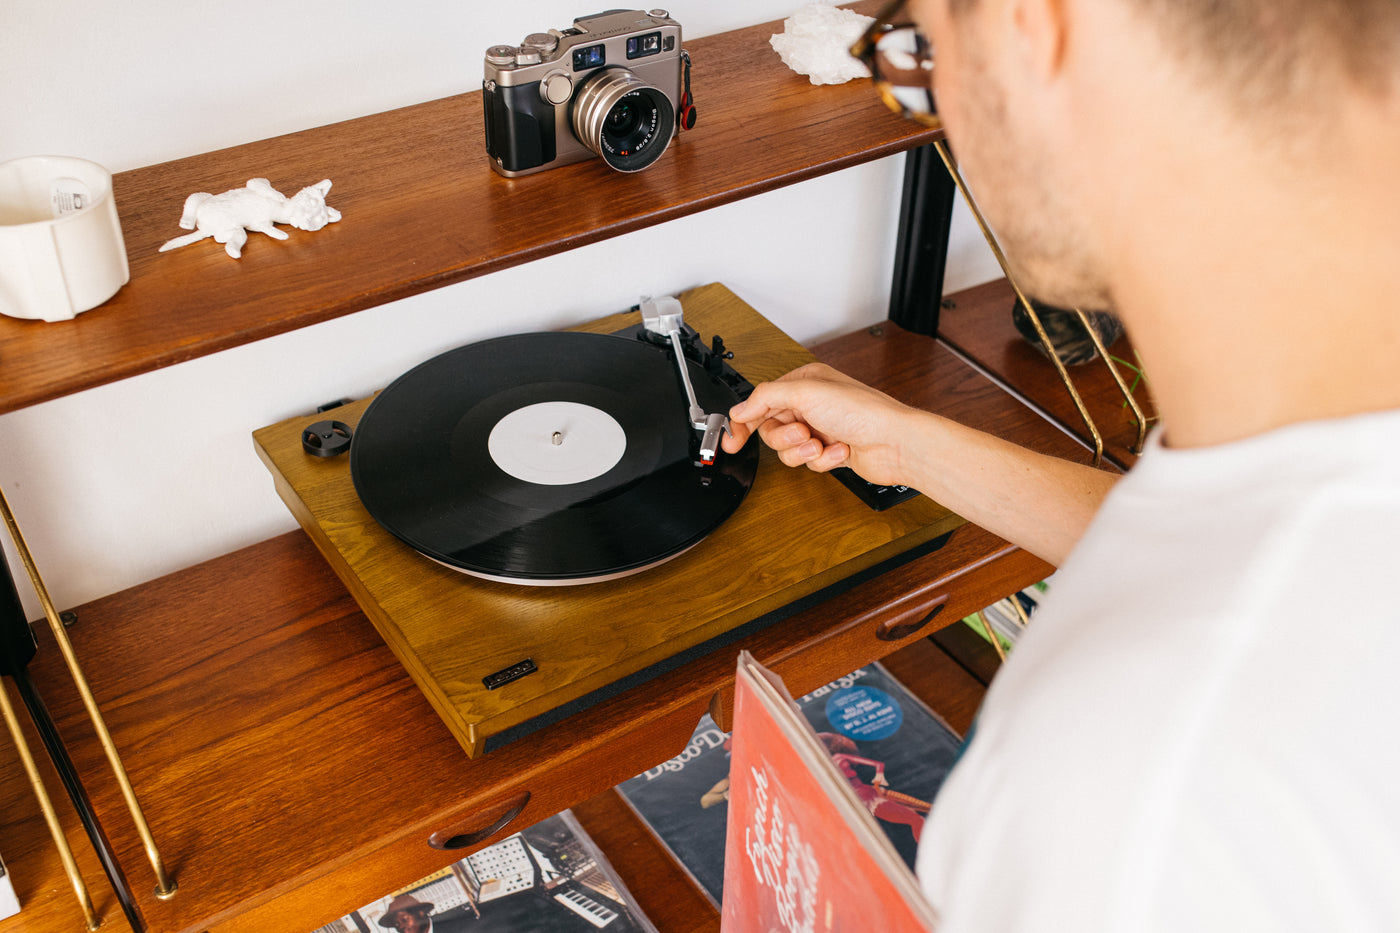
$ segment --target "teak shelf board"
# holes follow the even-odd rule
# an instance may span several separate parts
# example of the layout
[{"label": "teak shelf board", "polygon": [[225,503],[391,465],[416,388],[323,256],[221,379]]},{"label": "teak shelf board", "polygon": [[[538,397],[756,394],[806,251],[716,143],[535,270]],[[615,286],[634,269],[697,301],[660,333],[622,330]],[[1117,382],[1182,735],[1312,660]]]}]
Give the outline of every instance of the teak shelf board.
[{"label": "teak shelf board", "polygon": [[[601,792],[681,750],[698,718],[732,679],[737,650],[746,648],[802,693],[906,644],[879,641],[864,620],[922,590],[953,594],[936,627],[1044,576],[1045,566],[975,526],[965,525],[941,548],[726,648],[696,659],[616,698],[477,759],[469,759],[304,533],[293,532],[78,608],[72,637],[180,891],[172,901],[157,901],[144,856],[46,629],[33,667],[153,932],[309,930],[388,891],[439,869],[457,856],[428,847],[429,834],[491,815],[523,793],[531,795],[521,815],[492,839]],[[964,422],[983,423],[1045,452],[1084,456],[1070,440],[935,342],[886,327],[882,335],[863,331],[817,348],[816,353],[844,370]],[[59,892],[0,924],[0,933],[63,933],[77,914],[55,860],[39,856],[46,846],[27,788],[15,791],[6,771],[5,788],[18,809],[0,814],[11,869],[19,885]],[[97,894],[108,925],[123,928],[113,898]],[[837,495],[849,495],[830,477],[815,477]]]},{"label": "teak shelf board", "polygon": [[[376,892],[433,871],[451,856],[427,848],[429,834],[527,788],[535,795],[521,820],[528,822],[619,782],[677,751],[733,664],[732,652],[665,676],[653,689],[634,689],[609,705],[475,760],[467,758],[304,536],[298,531],[82,609],[74,636],[172,871],[182,887],[174,900],[158,903],[149,890],[139,846],[127,827],[95,742],[70,698],[52,704],[153,930],[258,929],[266,914],[244,921],[239,916],[326,876],[343,902],[307,895],[328,917],[372,898]],[[806,670],[791,648],[816,637],[815,613],[745,643],[768,657],[789,657],[785,676]],[[975,563],[998,546],[970,526],[967,537],[924,559],[923,574]],[[214,585],[238,594],[192,621],[183,606],[190,589]],[[140,632],[150,640],[150,658],[127,657],[130,667],[92,664],[94,658],[121,658]],[[414,858],[376,861],[376,853],[403,839],[415,840]],[[52,644],[43,637],[43,677],[61,684]],[[792,677],[807,689],[832,677],[828,655],[823,674]],[[353,894],[342,872],[365,874],[369,887]],[[555,767],[566,773],[557,789],[542,788],[539,782]],[[859,597],[877,599],[878,584]]]},{"label": "teak shelf board", "polygon": [[[271,471],[280,494],[468,752],[475,756],[521,736],[564,709],[608,701],[597,696],[629,678],[653,676],[656,668],[855,574],[951,531],[963,521],[925,497],[884,512],[874,512],[845,490],[828,493],[829,478],[783,468],[772,451],[763,446],[755,485],[737,511],[699,545],[659,567],[621,579],[568,587],[531,587],[485,581],[441,567],[400,542],[372,519],[353,493],[348,457],[331,460],[307,456],[300,443],[304,428],[325,416],[312,414],[255,431],[257,450]],[[813,357],[722,285],[709,285],[681,294],[686,320],[705,340],[718,333],[734,353],[734,367],[751,382],[774,379]],[[487,687],[482,679],[530,658],[539,670],[497,690]],[[636,313],[594,321],[585,329],[606,334],[640,322]],[[335,409],[335,418],[355,429],[369,399]],[[684,411],[684,399],[675,386],[677,411]]]},{"label": "teak shelf board", "polygon": [[[1018,333],[1011,319],[1016,297],[1006,280],[996,280],[959,293],[946,302],[940,317],[938,338],[1037,405],[1043,413],[1089,445],[1093,441],[1052,363]],[[1103,439],[1105,460],[1126,471],[1136,460],[1134,447],[1138,431],[1131,408],[1126,406],[1122,395],[1102,359],[1066,367]],[[1149,385],[1144,381],[1133,394],[1152,424],[1156,416]],[[1109,348],[1110,355],[1138,365],[1130,340],[1125,335]],[[1128,386],[1132,387],[1137,374],[1125,366],[1114,363]]]},{"label": "teak shelf board", "polygon": [[[306,930],[444,865],[453,855],[428,848],[427,836],[527,790],[533,795],[519,821],[493,838],[600,792],[679,751],[717,688],[731,678],[738,647],[756,651],[802,693],[871,658],[841,659],[821,637],[827,610],[809,612],[599,707],[478,759],[468,759],[304,535],[297,531],[82,608],[73,635],[180,892],[167,903],[155,899],[138,841],[129,828],[96,743],[72,697],[57,696],[63,677],[50,639],[42,632],[38,676],[54,686],[52,707],[132,883],[143,913],[153,931],[283,930],[290,916],[304,917]],[[900,587],[977,568],[1005,547],[979,529],[966,525],[943,550],[843,598],[830,610],[838,622]],[[215,585],[231,595],[194,621],[184,607],[190,590]],[[44,913],[28,909],[0,926],[5,933],[63,930],[43,923]],[[978,605],[1011,581],[971,585],[965,601]],[[87,875],[102,905],[116,911],[95,870]],[[128,650],[140,634],[150,640],[147,658]],[[1036,570],[1017,564],[1015,581],[1033,580]],[[30,819],[14,828],[33,837],[43,832]],[[33,862],[12,860],[12,871],[35,871]],[[111,657],[130,665],[94,664]],[[61,890],[51,907],[65,908]],[[62,879],[56,863],[47,877]]]},{"label": "teak shelf board", "polygon": [[[594,160],[511,181],[490,170],[484,149],[480,90],[414,106],[118,174],[113,182],[133,278],[111,301],[68,322],[49,323],[0,318],[0,412],[10,411],[527,262],[906,150],[938,135],[888,112],[865,80],[818,88],[783,65],[767,41],[782,25],[771,23],[685,42],[691,53],[700,124],[679,136],[656,165],[633,175],[621,175]],[[240,188],[250,177],[266,177],[285,194],[328,177],[334,184],[327,200],[345,219],[314,233],[292,230],[284,243],[253,233],[241,259],[233,261],[211,239],[162,254],[159,245],[183,232],[178,226],[184,200],[191,192]],[[480,87],[480,65],[467,54],[462,67],[463,87]],[[869,12],[878,4],[865,0],[855,6]]]}]

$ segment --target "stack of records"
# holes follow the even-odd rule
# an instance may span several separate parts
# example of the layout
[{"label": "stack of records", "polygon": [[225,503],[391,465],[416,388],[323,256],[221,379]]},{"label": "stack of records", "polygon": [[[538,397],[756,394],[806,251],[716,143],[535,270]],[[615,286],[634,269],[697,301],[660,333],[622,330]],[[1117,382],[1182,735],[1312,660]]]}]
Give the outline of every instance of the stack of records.
[{"label": "stack of records", "polygon": [[[824,742],[857,793],[874,799],[873,788],[882,781],[888,784],[872,814],[911,871],[926,812],[957,756],[962,740],[931,710],[878,663],[863,667],[798,699],[800,710]],[[706,714],[684,752],[618,786],[618,792],[679,861],[717,908],[720,904],[723,884],[729,779],[729,738]]]}]

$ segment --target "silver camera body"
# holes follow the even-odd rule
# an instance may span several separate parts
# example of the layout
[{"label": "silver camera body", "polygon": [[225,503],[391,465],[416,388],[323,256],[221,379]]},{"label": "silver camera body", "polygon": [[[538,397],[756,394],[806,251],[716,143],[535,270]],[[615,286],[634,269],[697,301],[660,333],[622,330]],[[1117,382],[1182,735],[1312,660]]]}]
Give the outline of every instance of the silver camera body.
[{"label": "silver camera body", "polygon": [[486,147],[493,169],[506,177],[517,177],[599,156],[616,171],[636,172],[656,162],[676,133],[683,86],[683,56],[680,25],[664,11],[618,10],[577,18],[571,28],[528,35],[520,46],[493,46],[486,51],[483,90]]}]

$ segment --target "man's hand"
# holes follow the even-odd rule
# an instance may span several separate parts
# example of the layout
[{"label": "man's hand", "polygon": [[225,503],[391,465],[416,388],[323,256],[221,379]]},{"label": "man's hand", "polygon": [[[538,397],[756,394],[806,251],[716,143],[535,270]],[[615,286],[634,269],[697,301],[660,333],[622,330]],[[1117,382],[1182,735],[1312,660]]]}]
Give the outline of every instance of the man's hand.
[{"label": "man's hand", "polygon": [[823,364],[811,364],[757,387],[747,400],[729,411],[732,435],[724,437],[723,448],[734,454],[756,431],[787,466],[805,466],[820,473],[845,465],[873,484],[910,486],[949,509],[1056,565],[1068,554],[1117,478],[1114,474],[1034,452],[931,413],[909,407]]},{"label": "man's hand", "polygon": [[814,363],[793,371],[772,382],[759,385],[747,400],[734,407],[729,413],[732,435],[724,439],[724,449],[735,453],[755,430],[787,466],[806,466],[821,473],[845,465],[872,483],[895,484],[907,482],[902,465],[902,441],[917,417],[916,411],[824,364]]}]

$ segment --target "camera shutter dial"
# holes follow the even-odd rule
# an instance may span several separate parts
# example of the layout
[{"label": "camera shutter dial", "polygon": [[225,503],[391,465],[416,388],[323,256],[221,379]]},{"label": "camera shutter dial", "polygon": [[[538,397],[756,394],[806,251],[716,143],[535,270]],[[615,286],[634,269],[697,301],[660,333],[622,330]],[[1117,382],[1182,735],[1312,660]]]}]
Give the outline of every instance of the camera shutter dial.
[{"label": "camera shutter dial", "polygon": [[498,66],[509,66],[514,64],[516,59],[516,48],[512,46],[496,45],[488,48],[485,57],[488,63]]},{"label": "camera shutter dial", "polygon": [[555,106],[559,106],[565,103],[570,99],[573,89],[573,81],[567,73],[557,71],[551,73],[543,78],[540,84],[540,92],[543,99],[548,103]]},{"label": "camera shutter dial", "polygon": [[535,33],[527,36],[521,45],[536,49],[545,54],[553,52],[558,47],[558,38],[548,33]]}]

